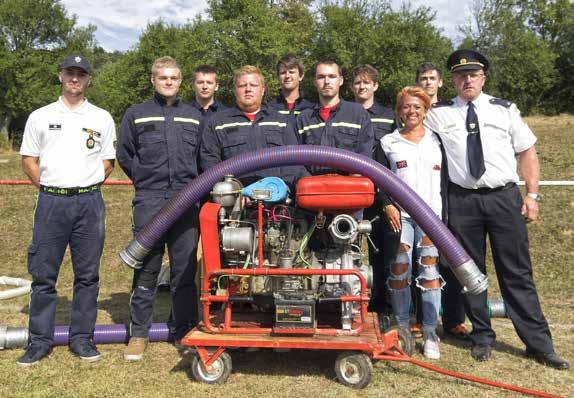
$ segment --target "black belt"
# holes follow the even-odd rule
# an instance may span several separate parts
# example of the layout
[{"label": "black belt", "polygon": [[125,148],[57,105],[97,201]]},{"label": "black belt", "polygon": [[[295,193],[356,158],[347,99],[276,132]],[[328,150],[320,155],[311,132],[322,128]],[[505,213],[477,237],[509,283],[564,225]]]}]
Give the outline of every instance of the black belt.
[{"label": "black belt", "polygon": [[454,183],[450,182],[449,185],[452,188],[466,192],[473,193],[486,193],[502,191],[512,188],[516,186],[516,183],[512,182],[507,183],[503,186],[492,188],[485,187],[483,188],[478,188],[472,189],[464,188]]},{"label": "black belt", "polygon": [[74,196],[94,192],[100,190],[100,184],[95,184],[87,187],[65,188],[54,187],[48,186],[40,185],[40,191],[48,194],[62,196]]}]

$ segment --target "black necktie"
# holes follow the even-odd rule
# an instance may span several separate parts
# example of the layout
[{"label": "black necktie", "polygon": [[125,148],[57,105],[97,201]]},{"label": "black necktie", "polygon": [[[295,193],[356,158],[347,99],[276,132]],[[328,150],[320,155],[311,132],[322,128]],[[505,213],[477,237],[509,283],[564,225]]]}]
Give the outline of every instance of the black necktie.
[{"label": "black necktie", "polygon": [[474,109],[474,105],[472,102],[468,102],[468,107],[466,121],[466,128],[468,133],[467,138],[467,154],[470,172],[473,177],[478,180],[485,172],[485,166],[479,127],[478,118]]}]

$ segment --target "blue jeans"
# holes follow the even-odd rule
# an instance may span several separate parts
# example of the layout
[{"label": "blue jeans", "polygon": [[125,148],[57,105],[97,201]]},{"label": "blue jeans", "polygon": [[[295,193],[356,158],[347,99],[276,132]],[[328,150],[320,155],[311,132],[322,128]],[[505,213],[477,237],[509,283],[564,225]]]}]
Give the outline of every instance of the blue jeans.
[{"label": "blue jeans", "polygon": [[[391,264],[390,274],[387,282],[394,314],[400,327],[405,328],[409,327],[411,300],[410,283],[412,272],[412,265],[413,247],[416,247],[416,251],[418,267],[418,275],[415,280],[417,288],[421,289],[423,320],[423,332],[435,332],[441,303],[441,290],[444,285],[444,281],[440,275],[438,268],[438,251],[434,245],[430,244],[422,245],[422,239],[427,236],[412,218],[401,216],[401,245],[394,260]],[[441,288],[427,288],[423,286],[424,281],[440,280]],[[403,288],[392,288],[391,282],[407,281]],[[399,274],[395,268],[407,269]],[[422,261],[425,257],[426,264]]]}]

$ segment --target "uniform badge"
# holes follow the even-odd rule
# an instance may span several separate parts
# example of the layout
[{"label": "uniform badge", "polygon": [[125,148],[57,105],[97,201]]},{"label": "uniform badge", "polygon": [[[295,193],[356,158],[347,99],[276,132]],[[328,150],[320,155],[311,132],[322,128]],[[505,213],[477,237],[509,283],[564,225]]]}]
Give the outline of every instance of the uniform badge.
[{"label": "uniform badge", "polygon": [[433,166],[433,170],[439,171],[441,170],[441,166],[437,164]]},{"label": "uniform badge", "polygon": [[49,123],[49,131],[54,131],[61,130],[61,124],[57,123]]},{"label": "uniform badge", "polygon": [[95,141],[91,135],[86,141],[86,147],[89,149],[93,149],[95,145]]},{"label": "uniform badge", "polygon": [[402,161],[397,161],[396,164],[397,169],[405,168],[409,165],[407,165],[407,161],[405,160],[400,160]]}]

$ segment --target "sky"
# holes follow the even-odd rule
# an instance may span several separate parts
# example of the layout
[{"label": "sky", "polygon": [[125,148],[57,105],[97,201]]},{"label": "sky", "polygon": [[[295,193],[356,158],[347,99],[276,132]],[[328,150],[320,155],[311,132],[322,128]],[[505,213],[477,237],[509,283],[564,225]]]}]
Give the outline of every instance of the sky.
[{"label": "sky", "polygon": [[[95,36],[100,46],[109,51],[125,51],[135,46],[141,33],[146,27],[148,22],[152,22],[161,18],[167,23],[182,24],[200,14],[204,13],[208,3],[204,0],[90,0],[61,0],[69,15],[76,14],[78,25],[83,26],[90,24],[97,26]],[[470,14],[470,6],[474,0],[411,0],[410,2],[414,7],[424,5],[432,7],[436,12],[435,25],[443,30],[444,34],[457,44],[463,38],[457,31],[457,25],[465,24],[469,20]],[[402,0],[392,0],[391,3],[394,8],[400,7]]]}]

